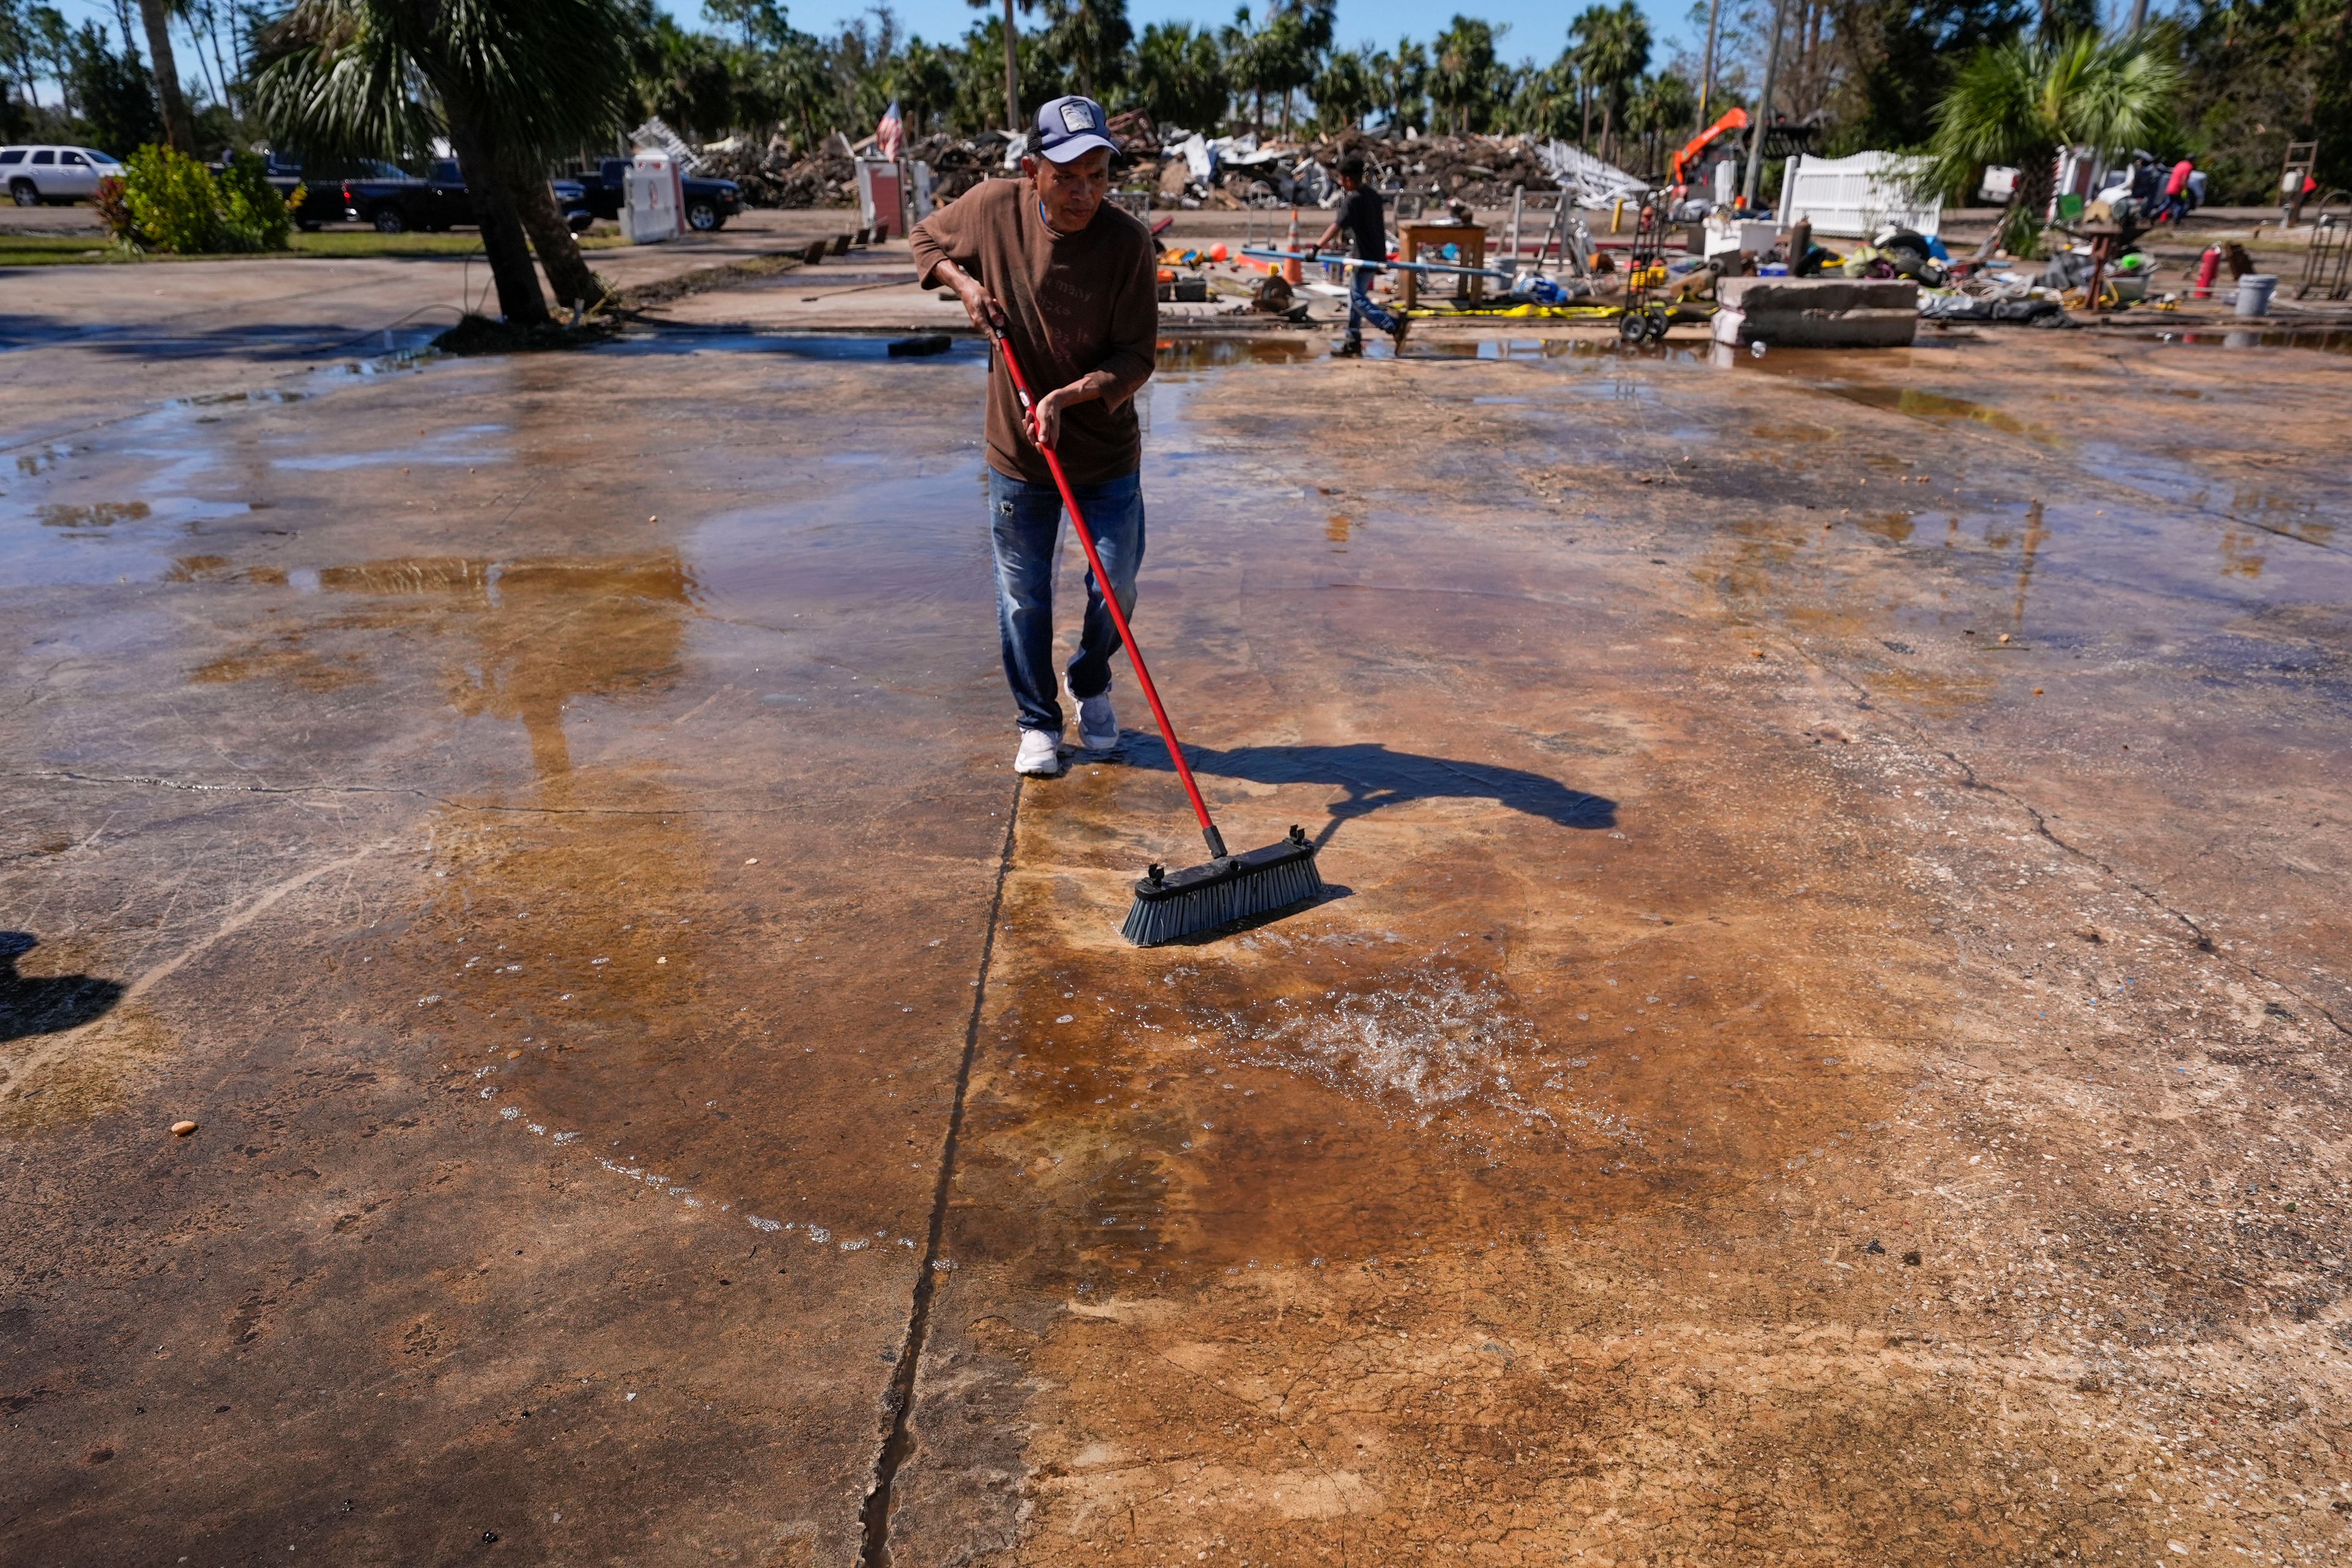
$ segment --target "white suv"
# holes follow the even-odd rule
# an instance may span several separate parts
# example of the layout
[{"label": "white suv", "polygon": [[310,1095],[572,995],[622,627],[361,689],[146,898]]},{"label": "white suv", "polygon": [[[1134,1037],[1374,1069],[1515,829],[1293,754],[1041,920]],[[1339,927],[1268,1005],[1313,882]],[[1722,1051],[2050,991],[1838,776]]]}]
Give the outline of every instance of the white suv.
[{"label": "white suv", "polygon": [[47,202],[70,202],[93,198],[101,178],[121,175],[122,164],[110,153],[86,147],[54,145],[12,145],[0,148],[0,179],[16,206],[33,206]]}]

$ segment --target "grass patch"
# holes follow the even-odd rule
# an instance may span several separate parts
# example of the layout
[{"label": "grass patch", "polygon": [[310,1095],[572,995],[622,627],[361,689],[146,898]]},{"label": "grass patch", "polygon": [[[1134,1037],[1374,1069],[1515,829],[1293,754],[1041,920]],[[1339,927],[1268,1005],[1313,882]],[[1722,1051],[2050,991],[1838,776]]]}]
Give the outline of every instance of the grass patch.
[{"label": "grass patch", "polygon": [[[414,258],[480,255],[482,246],[478,233],[381,235],[371,230],[325,230],[293,234],[289,251],[215,255],[169,255],[132,253],[113,246],[103,234],[58,236],[0,234],[0,267],[58,265],[165,264],[204,260],[255,260],[314,258]],[[616,248],[625,243],[616,233],[583,236],[579,242],[583,252]]]}]

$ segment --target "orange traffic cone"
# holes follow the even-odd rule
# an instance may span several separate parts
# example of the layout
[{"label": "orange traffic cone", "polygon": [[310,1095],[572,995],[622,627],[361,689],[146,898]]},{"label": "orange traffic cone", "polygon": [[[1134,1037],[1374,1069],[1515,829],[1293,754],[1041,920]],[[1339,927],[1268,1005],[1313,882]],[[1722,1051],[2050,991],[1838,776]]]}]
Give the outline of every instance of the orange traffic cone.
[{"label": "orange traffic cone", "polygon": [[[1297,210],[1292,208],[1286,249],[1295,254],[1299,250],[1300,239]],[[1303,265],[1295,258],[1286,262],[1283,268],[1286,280],[1294,287],[1303,282]]]}]

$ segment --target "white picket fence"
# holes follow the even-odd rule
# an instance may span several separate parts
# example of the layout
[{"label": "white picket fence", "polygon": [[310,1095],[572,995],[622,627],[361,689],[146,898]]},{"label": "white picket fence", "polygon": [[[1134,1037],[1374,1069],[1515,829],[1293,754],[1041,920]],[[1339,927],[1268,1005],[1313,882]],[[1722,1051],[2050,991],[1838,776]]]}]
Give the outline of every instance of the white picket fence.
[{"label": "white picket fence", "polygon": [[1864,152],[1840,160],[1792,155],[1784,176],[1780,219],[1783,226],[1808,219],[1817,235],[1865,238],[1892,222],[1930,237],[1937,234],[1940,223],[1940,202],[1914,195],[1906,183],[1916,161],[1888,153]]}]

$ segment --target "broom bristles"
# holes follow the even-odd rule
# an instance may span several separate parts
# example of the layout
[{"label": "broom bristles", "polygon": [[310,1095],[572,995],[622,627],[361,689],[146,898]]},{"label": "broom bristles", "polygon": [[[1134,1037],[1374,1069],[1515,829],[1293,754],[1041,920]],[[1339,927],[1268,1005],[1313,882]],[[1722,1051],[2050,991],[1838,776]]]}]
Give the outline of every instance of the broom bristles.
[{"label": "broom bristles", "polygon": [[1325,889],[1315,864],[1315,847],[1295,831],[1291,839],[1241,856],[1136,883],[1137,896],[1121,931],[1127,940],[1138,946],[1158,945],[1320,898]]}]

